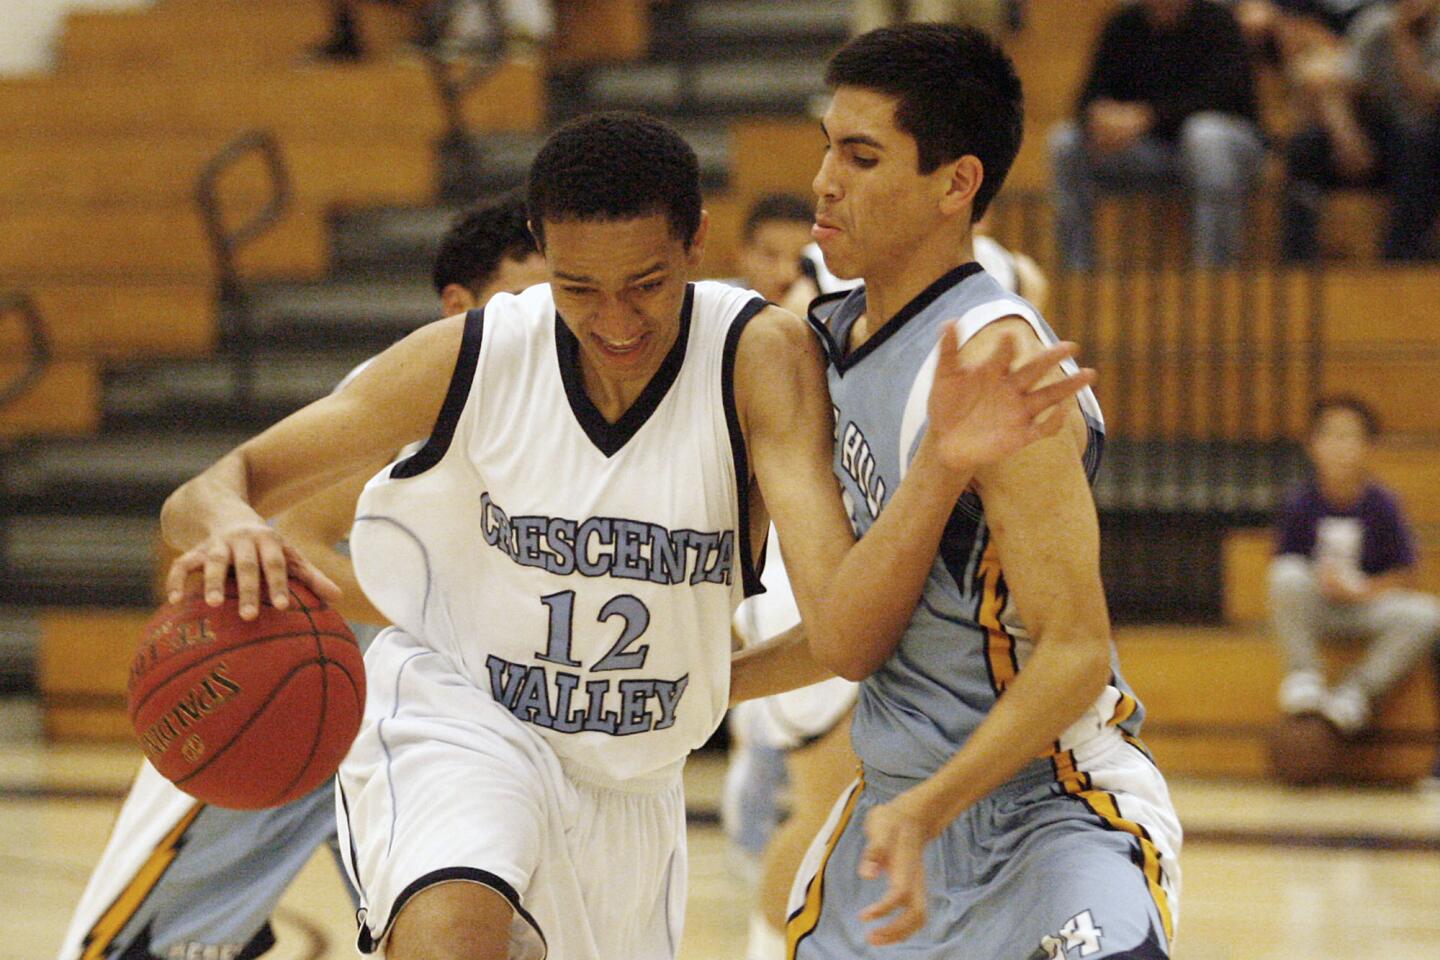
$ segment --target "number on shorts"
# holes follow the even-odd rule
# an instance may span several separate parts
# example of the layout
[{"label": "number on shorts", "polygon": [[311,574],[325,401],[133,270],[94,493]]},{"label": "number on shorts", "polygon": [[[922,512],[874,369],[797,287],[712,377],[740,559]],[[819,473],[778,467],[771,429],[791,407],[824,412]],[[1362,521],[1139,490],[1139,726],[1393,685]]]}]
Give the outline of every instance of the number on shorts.
[{"label": "number on shorts", "polygon": [[1066,960],[1068,951],[1078,948],[1078,957],[1087,957],[1099,951],[1103,930],[1097,927],[1089,910],[1085,910],[1069,919],[1056,934],[1043,938],[1041,942],[1042,953],[1049,960]]}]

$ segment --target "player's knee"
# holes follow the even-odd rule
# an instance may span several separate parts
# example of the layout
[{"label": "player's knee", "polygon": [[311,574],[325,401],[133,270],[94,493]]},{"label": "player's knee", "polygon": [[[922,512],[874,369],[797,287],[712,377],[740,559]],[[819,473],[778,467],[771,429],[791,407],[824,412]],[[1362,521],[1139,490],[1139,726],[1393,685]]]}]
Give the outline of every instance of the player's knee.
[{"label": "player's knee", "polygon": [[429,887],[417,894],[403,906],[390,932],[385,954],[388,960],[508,960],[509,934],[513,913],[510,902],[495,890],[477,883],[455,882]]}]

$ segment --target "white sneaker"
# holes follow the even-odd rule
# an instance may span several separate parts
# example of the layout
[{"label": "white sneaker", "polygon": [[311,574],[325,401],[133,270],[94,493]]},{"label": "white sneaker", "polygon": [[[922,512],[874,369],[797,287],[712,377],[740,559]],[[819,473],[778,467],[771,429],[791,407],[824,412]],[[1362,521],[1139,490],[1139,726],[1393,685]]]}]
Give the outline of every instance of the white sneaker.
[{"label": "white sneaker", "polygon": [[1350,736],[1358,733],[1366,727],[1370,719],[1370,704],[1368,696],[1359,688],[1348,684],[1336,688],[1326,696],[1321,707],[1321,714],[1327,720],[1343,735]]},{"label": "white sneaker", "polygon": [[1289,715],[1320,712],[1326,698],[1326,688],[1323,678],[1319,672],[1307,669],[1294,671],[1285,676],[1280,686],[1278,696],[1280,710]]}]

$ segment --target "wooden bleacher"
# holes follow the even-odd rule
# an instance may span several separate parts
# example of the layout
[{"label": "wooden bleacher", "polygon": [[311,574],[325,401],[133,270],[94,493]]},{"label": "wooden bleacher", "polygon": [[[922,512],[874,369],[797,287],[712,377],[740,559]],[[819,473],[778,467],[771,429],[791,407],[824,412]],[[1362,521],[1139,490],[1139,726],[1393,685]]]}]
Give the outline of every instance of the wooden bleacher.
[{"label": "wooden bleacher", "polygon": [[[31,397],[0,412],[0,435],[91,432],[98,425],[98,359],[142,355],[197,355],[216,344],[212,257],[192,196],[196,177],[207,161],[237,134],[256,127],[276,133],[293,180],[295,202],[287,218],[239,255],[239,269],[250,278],[318,279],[327,270],[327,214],[336,207],[429,203],[437,191],[434,141],[446,128],[439,99],[421,58],[396,55],[409,29],[399,9],[362,3],[360,27],[373,54],[362,63],[338,65],[303,60],[329,29],[329,5],[315,0],[163,0],[145,9],[73,12],[60,41],[58,72],[0,80],[0,203],[8,215],[0,243],[0,286],[30,291],[49,323],[62,364],[53,369]],[[545,122],[544,71],[535,63],[512,61],[482,82],[464,101],[465,120],[477,131],[535,131]],[[231,170],[222,186],[222,199],[234,217],[263,203],[268,188],[258,161]],[[621,0],[599,0],[589,15]],[[0,325],[0,346],[11,336]]]},{"label": "wooden bleacher", "polygon": [[[1269,775],[1268,738],[1280,718],[1274,697],[1282,675],[1282,663],[1273,641],[1258,627],[1237,628],[1159,626],[1122,629],[1116,637],[1126,678],[1146,706],[1147,718],[1142,737],[1170,776],[1217,776],[1263,778]],[[1435,682],[1429,671],[1417,670],[1379,707],[1375,732],[1349,744],[1338,767],[1343,777],[1359,781],[1409,782],[1427,774],[1434,760],[1437,719]],[[1357,649],[1339,646],[1326,650],[1335,672],[1356,658]]]},{"label": "wooden bleacher", "polygon": [[125,711],[126,686],[130,663],[150,612],[94,608],[45,611],[40,618],[41,636],[39,680],[43,695],[45,736],[52,740],[126,740],[135,737]]},{"label": "wooden bleacher", "polygon": [[[164,0],[151,11],[76,14],[62,43],[62,69],[57,76],[0,82],[0,200],[21,217],[28,240],[0,241],[0,279],[24,279],[54,327],[61,360],[27,407],[0,413],[0,433],[93,431],[98,407],[98,358],[207,351],[216,337],[208,256],[187,200],[194,174],[210,153],[243,127],[266,126],[278,132],[295,175],[301,210],[243,265],[253,275],[312,277],[324,269],[323,214],[329,205],[412,202],[434,193],[427,146],[443,127],[434,94],[420,64],[377,61],[351,66],[295,66],[296,59],[325,32],[322,5],[291,0]],[[1148,706],[1147,740],[1172,774],[1265,776],[1265,739],[1276,718],[1273,696],[1281,668],[1260,621],[1268,534],[1241,530],[1226,541],[1224,574],[1230,626],[1209,628],[1150,627],[1121,630],[1119,641],[1127,675]],[[1440,293],[1435,275],[1362,265],[1331,270],[1324,278],[1325,387],[1351,389],[1377,404],[1388,425],[1412,436],[1381,451],[1381,475],[1400,489],[1418,523],[1440,526],[1439,374],[1431,352],[1440,347],[1440,326],[1431,315]],[[129,737],[123,710],[125,668],[143,613],[58,609],[45,614],[42,673],[47,729],[55,737]],[[1051,125],[1068,115],[1100,23],[1118,0],[1032,9],[1028,28],[1009,43],[1028,90],[1027,138],[1009,180],[1010,190],[1043,190],[1050,180],[1044,142]],[[736,122],[730,190],[706,200],[713,222],[704,270],[731,275],[744,211],[763,192],[786,189],[807,197],[823,146],[815,121],[762,118]],[[1434,723],[1433,686],[1418,672],[1381,712],[1382,737],[1357,746],[1351,769],[1366,778],[1408,779],[1428,768]],[[633,0],[570,0],[561,4],[561,44],[552,59],[568,63],[622,59],[643,49],[646,37]],[[544,112],[541,70],[514,63],[468,101],[469,119],[480,130],[538,130]],[[1340,193],[1326,206],[1326,249],[1362,261],[1372,257],[1379,205],[1369,193]],[[1440,592],[1440,542],[1426,529],[1421,581]],[[380,5],[364,4],[366,37],[400,37]],[[1114,298],[1100,316],[1083,318],[1111,342],[1120,334]],[[239,202],[256,199],[243,182],[232,186]],[[36,247],[67,251],[47,262]]]}]

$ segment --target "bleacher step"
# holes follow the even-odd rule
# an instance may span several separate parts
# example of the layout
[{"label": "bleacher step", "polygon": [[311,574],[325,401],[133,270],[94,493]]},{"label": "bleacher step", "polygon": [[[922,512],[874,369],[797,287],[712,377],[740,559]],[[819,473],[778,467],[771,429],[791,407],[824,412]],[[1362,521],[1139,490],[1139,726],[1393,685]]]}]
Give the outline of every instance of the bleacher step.
[{"label": "bleacher step", "polygon": [[230,426],[259,429],[331,391],[349,371],[374,353],[362,346],[346,352],[333,351],[324,353],[272,348],[257,354],[251,370],[251,394],[247,402],[236,399],[245,373],[229,357],[176,361],[160,364],[136,364],[111,372],[106,379],[104,401],[105,418],[110,425],[169,425],[190,430]]},{"label": "bleacher step", "polygon": [[237,432],[199,433],[189,430],[114,432],[83,441],[54,438],[34,439],[10,448],[0,460],[0,490],[6,514],[60,513],[109,510],[118,514],[154,516],[163,498],[184,480],[195,475],[249,435]]},{"label": "bleacher step", "polygon": [[[1167,774],[1259,778],[1270,775],[1267,745],[1280,716],[1275,699],[1283,668],[1276,644],[1261,630],[1240,628],[1150,626],[1121,629],[1117,635],[1123,673],[1146,707],[1146,721],[1141,735]],[[1434,760],[1437,719],[1435,680],[1427,666],[1422,664],[1380,705],[1373,731],[1347,744],[1338,768],[1344,777],[1364,781],[1412,781],[1427,773]],[[1358,657],[1359,649],[1346,644],[1325,649],[1332,677]]]}]

